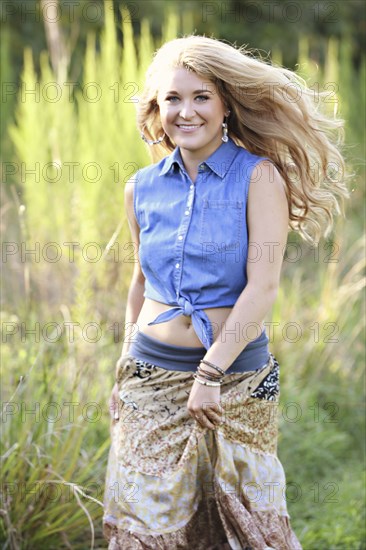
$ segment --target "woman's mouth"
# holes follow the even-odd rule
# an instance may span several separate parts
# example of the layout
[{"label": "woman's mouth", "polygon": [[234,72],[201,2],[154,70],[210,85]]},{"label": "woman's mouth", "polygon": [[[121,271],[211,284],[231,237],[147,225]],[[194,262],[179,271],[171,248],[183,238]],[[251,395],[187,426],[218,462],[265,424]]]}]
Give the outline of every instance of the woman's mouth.
[{"label": "woman's mouth", "polygon": [[197,130],[202,126],[204,126],[201,124],[199,125],[177,125],[178,128],[183,132],[188,133],[192,133]]}]

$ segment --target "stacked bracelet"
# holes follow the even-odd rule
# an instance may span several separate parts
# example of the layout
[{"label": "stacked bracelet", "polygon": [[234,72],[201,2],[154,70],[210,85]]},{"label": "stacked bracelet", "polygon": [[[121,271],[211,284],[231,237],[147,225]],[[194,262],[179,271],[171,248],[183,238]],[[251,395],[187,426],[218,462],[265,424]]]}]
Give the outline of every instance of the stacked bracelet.
[{"label": "stacked bracelet", "polygon": [[[201,360],[200,363],[206,364],[211,367],[215,369],[220,374],[213,373],[203,369],[200,364],[197,368],[197,372],[193,376],[195,380],[204,385],[211,386],[220,386],[223,380],[223,377],[225,373],[221,368],[205,360]],[[202,381],[197,377],[200,376],[209,382]]]},{"label": "stacked bracelet", "polygon": [[221,369],[221,368],[217,366],[212,363],[208,362],[208,361],[203,359],[203,360],[199,361],[213,368],[217,371],[223,376],[225,375],[225,371]]},{"label": "stacked bracelet", "polygon": [[212,373],[205,370],[200,366],[198,366],[197,369],[198,373],[200,374],[205,378],[212,381],[219,381],[223,378],[222,377],[221,375],[212,374]]}]

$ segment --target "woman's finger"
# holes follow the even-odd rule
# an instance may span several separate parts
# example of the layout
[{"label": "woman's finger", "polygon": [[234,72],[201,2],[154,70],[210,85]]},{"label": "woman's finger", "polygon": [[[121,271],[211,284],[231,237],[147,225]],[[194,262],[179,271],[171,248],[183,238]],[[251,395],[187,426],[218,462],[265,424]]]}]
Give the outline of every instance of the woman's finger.
[{"label": "woman's finger", "polygon": [[211,422],[216,423],[221,423],[222,419],[222,415],[211,409],[205,409],[205,414]]},{"label": "woman's finger", "polygon": [[198,414],[198,413],[194,415],[195,420],[199,423],[201,427],[206,428],[208,428],[214,430],[216,427],[216,425],[210,421],[210,419],[204,414]]}]

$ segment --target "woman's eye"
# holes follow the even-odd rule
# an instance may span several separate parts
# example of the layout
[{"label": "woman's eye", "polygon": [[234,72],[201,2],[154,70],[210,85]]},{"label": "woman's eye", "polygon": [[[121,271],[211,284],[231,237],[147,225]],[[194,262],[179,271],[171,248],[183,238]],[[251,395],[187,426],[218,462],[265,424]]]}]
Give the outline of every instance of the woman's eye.
[{"label": "woman's eye", "polygon": [[[170,100],[178,99],[178,97],[176,96],[170,96],[165,99],[168,101],[172,101]],[[203,98],[205,100],[209,99],[209,97],[204,95],[198,95],[200,96],[196,96],[196,98]]]}]

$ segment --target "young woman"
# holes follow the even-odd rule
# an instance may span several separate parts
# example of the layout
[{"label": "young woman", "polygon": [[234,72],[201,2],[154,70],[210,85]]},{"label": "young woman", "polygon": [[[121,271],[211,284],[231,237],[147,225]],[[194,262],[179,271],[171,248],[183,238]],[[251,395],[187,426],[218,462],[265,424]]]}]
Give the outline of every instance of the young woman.
[{"label": "young woman", "polygon": [[167,42],[157,51],[146,75],[146,83],[138,107],[138,126],[142,136],[151,148],[153,164],[139,170],[125,186],[125,204],[131,234],[139,253],[128,294],[125,323],[135,327],[131,338],[125,340],[116,368],[116,381],[110,401],[112,443],[109,454],[104,501],[104,531],[110,549],[209,549],[294,550],[302,548],[290,525],[285,496],[285,474],[277,456],[277,425],[276,412],[279,396],[279,364],[269,349],[264,320],[276,298],[289,227],[312,243],[331,230],[334,210],[339,213],[348,194],[342,176],[344,161],[330,133],[344,122],[319,113],[304,82],[291,71],[271,65],[217,39],[194,35]]}]

